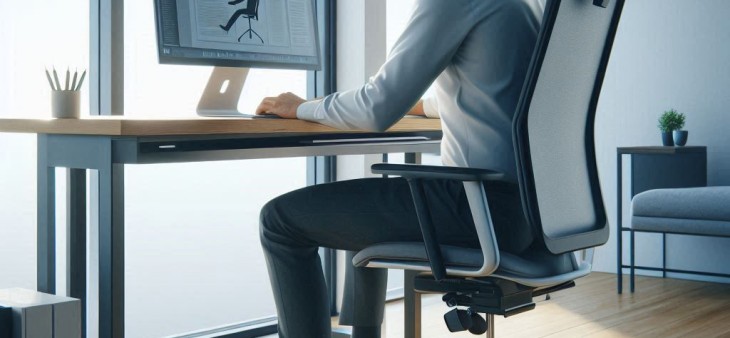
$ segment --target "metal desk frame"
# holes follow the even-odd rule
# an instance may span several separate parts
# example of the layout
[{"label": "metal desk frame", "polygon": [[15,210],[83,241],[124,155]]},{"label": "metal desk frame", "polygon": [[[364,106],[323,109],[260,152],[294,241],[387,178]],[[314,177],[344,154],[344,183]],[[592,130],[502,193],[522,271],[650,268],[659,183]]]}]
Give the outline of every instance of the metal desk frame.
[{"label": "metal desk frame", "polygon": [[[38,168],[37,279],[39,292],[56,293],[56,280],[55,167],[69,168],[67,197],[68,243],[67,272],[69,296],[82,300],[84,321],[89,300],[86,296],[88,287],[98,287],[99,337],[124,338],[124,164],[152,164],[315,156],[359,154],[411,153],[438,152],[441,131],[414,132],[315,134],[167,136],[168,137],[46,134],[38,134]],[[86,249],[86,169],[91,169],[91,190],[89,249],[91,260],[87,272]],[[235,337],[248,337],[266,332],[253,330]],[[86,285],[87,273],[91,278],[91,286]]]}]

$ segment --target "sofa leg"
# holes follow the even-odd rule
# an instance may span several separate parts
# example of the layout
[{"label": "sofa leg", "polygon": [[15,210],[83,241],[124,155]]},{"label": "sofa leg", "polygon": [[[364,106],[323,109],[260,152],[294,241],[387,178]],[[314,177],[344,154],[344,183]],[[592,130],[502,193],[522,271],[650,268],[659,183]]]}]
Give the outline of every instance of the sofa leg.
[{"label": "sofa leg", "polygon": [[663,232],[662,237],[663,235],[662,242],[662,277],[666,279],[666,248],[667,234]]},{"label": "sofa leg", "polygon": [[630,243],[631,241],[630,248],[630,292],[634,294],[635,288],[635,231],[631,229],[630,234]]},{"label": "sofa leg", "polygon": [[404,273],[404,338],[421,338],[421,295],[415,291],[414,279],[419,274],[417,271],[405,270]]}]

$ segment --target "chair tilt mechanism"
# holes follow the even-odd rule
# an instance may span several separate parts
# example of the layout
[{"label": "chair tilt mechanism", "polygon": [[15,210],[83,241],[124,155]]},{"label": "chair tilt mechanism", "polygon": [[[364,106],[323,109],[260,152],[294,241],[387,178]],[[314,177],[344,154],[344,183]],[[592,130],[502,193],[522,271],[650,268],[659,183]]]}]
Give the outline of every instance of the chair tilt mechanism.
[{"label": "chair tilt mechanism", "polygon": [[432,292],[445,293],[442,299],[449,307],[463,306],[477,313],[490,313],[507,317],[534,309],[535,305],[533,301],[533,289],[516,283],[502,280],[482,280],[448,279],[436,281],[432,278],[419,277],[415,281],[415,289],[421,293]]},{"label": "chair tilt mechanism", "polygon": [[[408,181],[423,237],[423,242],[382,243],[362,249],[353,258],[353,265],[362,267],[406,270],[405,290],[405,338],[420,338],[419,293],[441,293],[447,305],[455,308],[444,316],[450,331],[467,330],[494,338],[494,315],[511,316],[536,308],[532,298],[574,286],[574,280],[590,273],[592,251],[585,252],[582,261],[577,261],[576,252],[602,245],[608,240],[609,230],[599,182],[595,153],[594,130],[596,108],[624,0],[548,0],[536,46],[512,123],[513,141],[519,187],[520,205],[532,235],[522,230],[513,231],[500,240],[524,240],[525,245],[517,255],[500,249],[492,221],[485,182],[505,181],[505,174],[483,169],[391,164],[375,164],[372,173],[403,177]],[[462,181],[478,238],[479,248],[440,245],[427,205],[421,182],[432,179]],[[478,313],[487,313],[486,322]]]},{"label": "chair tilt mechanism", "polygon": [[481,317],[479,313],[504,316],[505,318],[535,309],[533,298],[545,295],[575,286],[575,281],[570,281],[553,287],[542,289],[537,289],[506,280],[485,278],[481,279],[447,279],[440,281],[436,281],[430,276],[418,276],[415,280],[415,291],[422,293],[444,293],[442,300],[450,307],[455,308],[444,315],[445,322],[451,332],[455,332],[467,330],[475,334],[483,334],[489,328],[485,319]]}]

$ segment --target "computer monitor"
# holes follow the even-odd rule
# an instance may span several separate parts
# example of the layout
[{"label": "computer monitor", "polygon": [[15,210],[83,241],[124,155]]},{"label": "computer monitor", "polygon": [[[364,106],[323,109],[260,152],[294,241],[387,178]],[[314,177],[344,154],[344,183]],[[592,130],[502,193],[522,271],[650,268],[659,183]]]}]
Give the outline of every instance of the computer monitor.
[{"label": "computer monitor", "polygon": [[163,64],[208,65],[215,66],[197,109],[199,116],[246,116],[238,111],[237,106],[249,68],[264,68],[318,70],[320,66],[320,53],[314,0],[155,0],[155,7],[159,62]]}]

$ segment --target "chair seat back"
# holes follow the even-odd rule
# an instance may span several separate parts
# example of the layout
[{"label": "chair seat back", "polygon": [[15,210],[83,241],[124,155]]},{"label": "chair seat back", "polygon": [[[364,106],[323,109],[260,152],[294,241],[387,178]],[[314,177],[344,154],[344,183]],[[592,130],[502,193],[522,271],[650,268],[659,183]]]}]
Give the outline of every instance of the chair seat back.
[{"label": "chair seat back", "polygon": [[544,246],[556,254],[602,245],[608,240],[609,230],[599,182],[595,156],[594,127],[596,108],[624,0],[548,0],[538,43],[514,120],[514,139],[517,156],[519,181],[525,214],[533,227],[541,232]]}]

